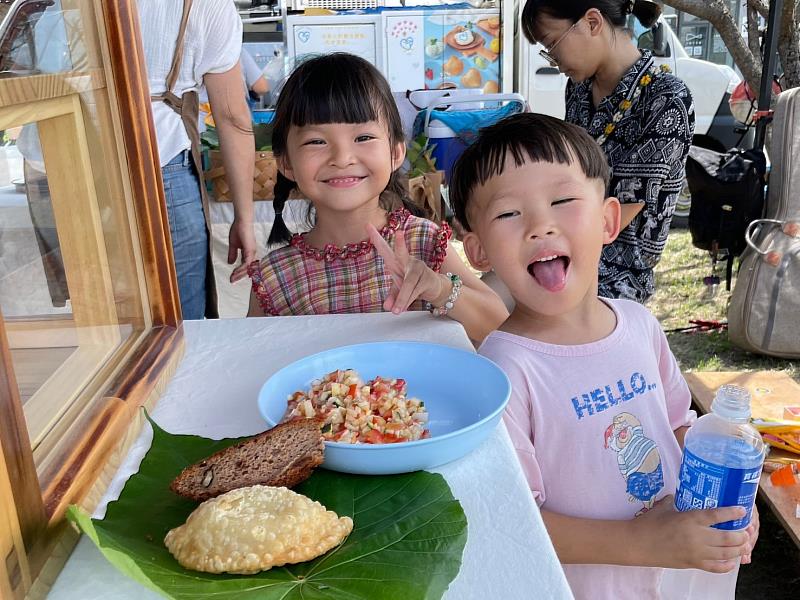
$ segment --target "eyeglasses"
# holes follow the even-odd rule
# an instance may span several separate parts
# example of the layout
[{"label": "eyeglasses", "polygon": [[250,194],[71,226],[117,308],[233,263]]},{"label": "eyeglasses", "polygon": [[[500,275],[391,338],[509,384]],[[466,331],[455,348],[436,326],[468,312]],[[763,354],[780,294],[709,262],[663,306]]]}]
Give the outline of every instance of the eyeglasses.
[{"label": "eyeglasses", "polygon": [[552,53],[555,49],[579,23],[581,19],[579,19],[549,47],[539,51],[539,55],[548,62],[549,65],[553,67],[558,67],[558,62],[552,55]]}]

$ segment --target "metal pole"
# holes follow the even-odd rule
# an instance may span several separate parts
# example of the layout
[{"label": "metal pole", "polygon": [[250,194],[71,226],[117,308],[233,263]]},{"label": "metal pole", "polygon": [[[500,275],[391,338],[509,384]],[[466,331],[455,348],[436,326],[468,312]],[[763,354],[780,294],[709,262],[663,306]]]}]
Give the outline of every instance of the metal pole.
[{"label": "metal pole", "polygon": [[[778,20],[782,9],[783,0],[770,0],[766,34],[764,49],[763,63],[758,100],[758,110],[760,114],[770,109],[773,76],[777,52],[777,43],[780,24]],[[768,119],[760,118],[756,123],[756,127],[754,148],[760,150],[764,148]]]}]

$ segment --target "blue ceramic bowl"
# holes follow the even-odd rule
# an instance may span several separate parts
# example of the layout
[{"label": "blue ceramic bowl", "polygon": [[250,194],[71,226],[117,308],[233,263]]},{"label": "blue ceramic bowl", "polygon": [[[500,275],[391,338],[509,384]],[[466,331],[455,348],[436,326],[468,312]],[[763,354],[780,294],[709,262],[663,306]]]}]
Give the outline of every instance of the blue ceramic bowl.
[{"label": "blue ceramic bowl", "polygon": [[446,346],[427,343],[394,341],[353,345],[333,349],[303,358],[283,368],[270,377],[260,391],[258,401],[260,412],[271,427],[277,424],[286,412],[287,397],[298,390],[307,390],[313,381],[336,369],[355,369],[365,381],[377,376],[406,379],[409,396],[423,400],[429,415],[430,438],[409,442],[379,445],[326,442],[324,467],[336,471],[359,474],[394,474],[432,468],[462,457],[480,444],[494,429],[508,401],[511,390],[509,380],[498,366],[480,355]]}]

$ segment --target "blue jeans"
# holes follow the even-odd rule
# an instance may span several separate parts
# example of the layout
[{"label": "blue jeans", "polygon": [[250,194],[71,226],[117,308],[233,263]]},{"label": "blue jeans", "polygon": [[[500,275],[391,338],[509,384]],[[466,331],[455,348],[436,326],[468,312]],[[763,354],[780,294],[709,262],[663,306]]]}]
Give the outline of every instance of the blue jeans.
[{"label": "blue jeans", "polygon": [[208,248],[208,238],[200,191],[200,184],[189,150],[182,152],[172,159],[162,170],[167,209],[183,319],[188,320],[204,318],[206,305],[206,275]]}]

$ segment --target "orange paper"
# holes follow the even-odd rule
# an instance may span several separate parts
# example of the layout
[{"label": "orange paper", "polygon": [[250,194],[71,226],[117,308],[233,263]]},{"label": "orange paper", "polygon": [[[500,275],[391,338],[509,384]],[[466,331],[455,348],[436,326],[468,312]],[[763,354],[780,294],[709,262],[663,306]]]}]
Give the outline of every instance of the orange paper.
[{"label": "orange paper", "polygon": [[782,486],[790,486],[796,483],[793,467],[792,465],[785,465],[770,474],[770,480],[773,485],[777,487]]},{"label": "orange paper", "polygon": [[800,406],[784,406],[783,417],[786,420],[796,420],[800,421]]}]

